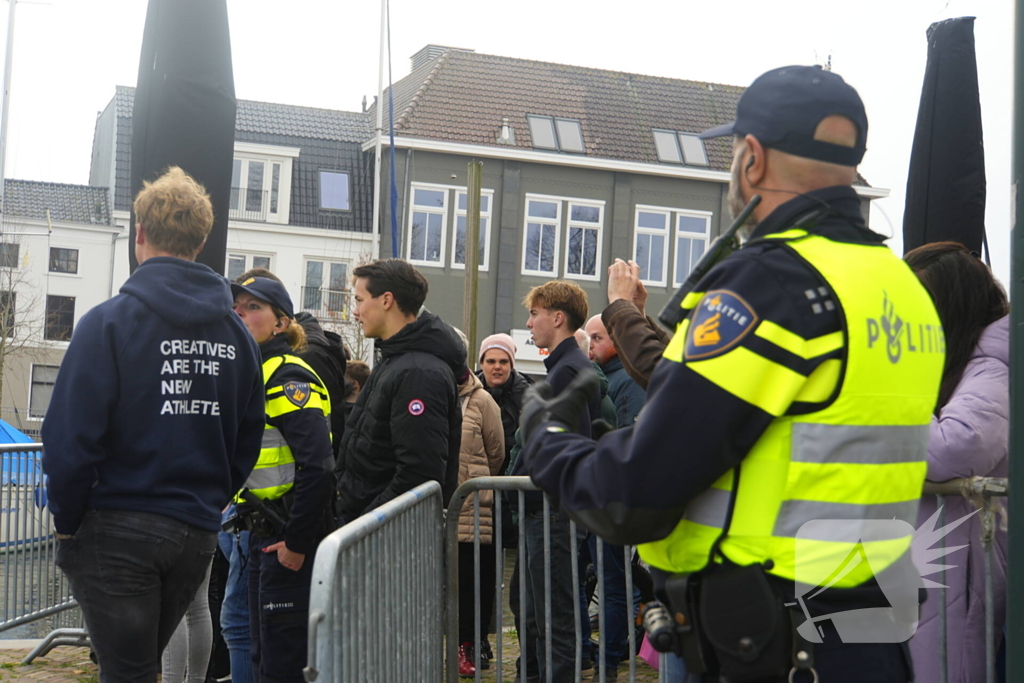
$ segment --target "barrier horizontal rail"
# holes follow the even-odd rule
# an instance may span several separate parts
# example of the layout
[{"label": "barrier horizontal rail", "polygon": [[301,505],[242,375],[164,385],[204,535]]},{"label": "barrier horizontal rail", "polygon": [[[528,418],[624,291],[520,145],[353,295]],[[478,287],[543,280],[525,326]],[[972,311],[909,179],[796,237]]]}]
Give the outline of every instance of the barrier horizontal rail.
[{"label": "barrier horizontal rail", "polygon": [[[946,525],[945,500],[946,496],[961,496],[980,506],[982,526],[981,540],[984,553],[985,607],[985,629],[986,683],[995,683],[996,635],[994,620],[993,549],[997,512],[993,499],[1009,496],[1009,482],[1007,478],[979,477],[960,478],[941,482],[925,481],[924,494],[936,495],[939,514],[937,529]],[[946,598],[946,571],[944,567],[939,574],[939,584],[940,658],[942,663],[939,683],[945,683],[949,680],[948,641],[948,620]],[[945,548],[945,537],[940,535],[939,548]]]},{"label": "barrier horizontal rail", "polygon": [[65,576],[55,567],[56,540],[53,534],[52,516],[47,507],[46,488],[41,464],[42,444],[10,444],[0,446],[0,552],[4,557],[0,570],[3,592],[0,604],[0,633],[73,608],[77,606]]},{"label": "barrier horizontal rail", "polygon": [[435,482],[427,482],[336,530],[320,543],[315,557],[310,598],[308,654],[304,675],[308,682],[343,683],[367,680],[367,672],[372,671],[375,683],[404,683],[408,681],[438,682],[442,675],[443,548],[442,543],[443,509],[441,487]]}]

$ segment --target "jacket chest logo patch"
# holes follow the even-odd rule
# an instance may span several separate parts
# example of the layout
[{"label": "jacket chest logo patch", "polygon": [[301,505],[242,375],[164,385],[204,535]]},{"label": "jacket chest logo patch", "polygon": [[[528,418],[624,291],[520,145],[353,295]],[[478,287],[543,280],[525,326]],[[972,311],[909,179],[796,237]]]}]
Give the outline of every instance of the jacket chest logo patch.
[{"label": "jacket chest logo patch", "polygon": [[715,290],[707,292],[694,311],[687,335],[684,357],[687,360],[696,360],[713,357],[722,353],[737,345],[748,332],[754,328],[759,319],[750,305],[738,295],[728,290]]},{"label": "jacket chest logo patch", "polygon": [[308,403],[311,391],[309,383],[297,382],[287,382],[282,386],[285,397],[292,403],[301,409]]},{"label": "jacket chest logo patch", "polygon": [[418,416],[422,415],[425,411],[425,405],[423,401],[418,399],[413,399],[408,405],[408,413],[414,416]]}]

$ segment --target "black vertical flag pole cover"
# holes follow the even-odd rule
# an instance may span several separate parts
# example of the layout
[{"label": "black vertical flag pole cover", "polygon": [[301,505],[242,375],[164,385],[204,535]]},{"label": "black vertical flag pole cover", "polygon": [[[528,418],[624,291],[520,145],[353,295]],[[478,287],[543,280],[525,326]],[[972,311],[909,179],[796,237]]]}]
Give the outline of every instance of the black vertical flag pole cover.
[{"label": "black vertical flag pole cover", "polygon": [[950,240],[962,243],[974,252],[981,253],[985,235],[986,180],[973,17],[961,17],[932,24],[927,31],[928,57],[909,169],[903,230],[905,252],[927,243]]},{"label": "black vertical flag pole cover", "polygon": [[[215,217],[213,229],[197,260],[222,274],[225,268],[228,215],[231,188],[236,106],[226,0],[150,0],[144,32],[132,124],[131,159],[131,190],[133,199],[145,181],[155,180],[170,166],[178,166],[205,186],[211,198]],[[133,211],[131,219],[131,238],[134,246],[136,219]],[[133,248],[129,248],[131,270],[137,266]]]}]

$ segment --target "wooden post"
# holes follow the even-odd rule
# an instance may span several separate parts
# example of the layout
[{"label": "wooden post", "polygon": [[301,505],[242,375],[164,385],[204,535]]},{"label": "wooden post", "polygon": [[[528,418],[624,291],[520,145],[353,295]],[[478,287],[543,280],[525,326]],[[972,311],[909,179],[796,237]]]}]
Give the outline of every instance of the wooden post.
[{"label": "wooden post", "polygon": [[478,161],[470,161],[467,170],[467,204],[464,295],[463,328],[468,340],[469,349],[467,363],[472,371],[474,365],[475,351],[477,347],[477,320],[480,222],[482,171],[483,163]]}]

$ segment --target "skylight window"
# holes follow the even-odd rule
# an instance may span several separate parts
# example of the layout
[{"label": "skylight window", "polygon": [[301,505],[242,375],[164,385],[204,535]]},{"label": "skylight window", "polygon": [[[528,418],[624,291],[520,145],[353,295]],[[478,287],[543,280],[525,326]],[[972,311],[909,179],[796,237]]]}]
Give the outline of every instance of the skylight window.
[{"label": "skylight window", "polygon": [[558,118],[547,116],[527,115],[533,144],[535,148],[582,154],[585,150],[580,122],[576,119]]},{"label": "skylight window", "polygon": [[665,130],[654,130],[653,134],[658,158],[662,162],[695,166],[708,166],[709,164],[703,141],[696,134]]}]

